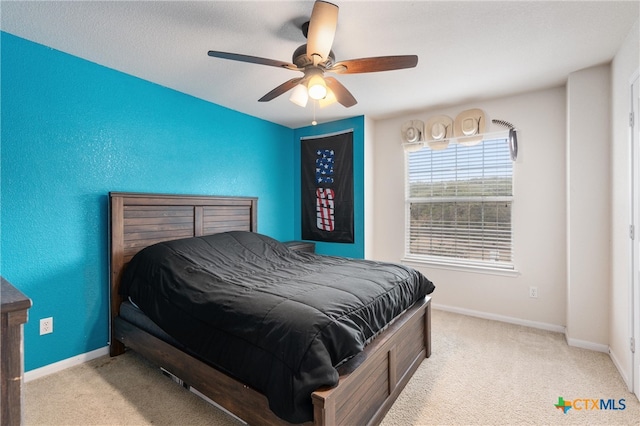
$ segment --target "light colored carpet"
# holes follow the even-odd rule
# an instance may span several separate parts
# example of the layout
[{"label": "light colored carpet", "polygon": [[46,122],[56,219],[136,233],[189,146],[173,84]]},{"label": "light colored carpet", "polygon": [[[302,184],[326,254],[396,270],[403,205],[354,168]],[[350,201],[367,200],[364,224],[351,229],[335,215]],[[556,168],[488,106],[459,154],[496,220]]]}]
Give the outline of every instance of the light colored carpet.
[{"label": "light colored carpet", "polygon": [[[562,334],[434,310],[432,334],[434,340],[432,356],[423,363],[385,418],[383,426],[442,424],[446,425],[588,425],[640,425],[640,402],[626,387],[608,354],[568,346]],[[569,401],[580,399],[624,399],[626,408],[622,410],[570,410],[565,414],[555,407],[560,396]]]},{"label": "light colored carpet", "polygon": [[[567,346],[561,334],[434,310],[432,316],[433,354],[424,361],[384,420],[382,426],[433,425],[514,425],[518,424],[555,425],[571,424],[580,425],[640,425],[640,402],[628,391],[608,355]],[[25,384],[24,425],[236,425],[240,423],[175,383],[134,352],[114,358],[104,357]],[[571,409],[565,414],[554,406],[561,396],[567,401],[582,399],[614,399],[616,408],[621,408],[619,400],[624,399],[625,410],[584,410]]]}]

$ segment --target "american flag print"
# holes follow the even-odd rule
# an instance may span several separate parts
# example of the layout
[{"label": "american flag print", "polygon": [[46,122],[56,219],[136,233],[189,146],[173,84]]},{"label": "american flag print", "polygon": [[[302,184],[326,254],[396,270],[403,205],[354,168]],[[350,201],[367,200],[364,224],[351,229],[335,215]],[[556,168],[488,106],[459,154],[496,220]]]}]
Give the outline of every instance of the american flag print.
[{"label": "american flag print", "polygon": [[300,143],[301,234],[302,240],[308,240],[338,243],[354,243],[354,214],[353,131],[316,137],[301,138]]},{"label": "american flag print", "polygon": [[316,152],[316,165],[315,169],[316,183],[317,185],[328,184],[334,184],[334,171],[335,151],[327,149],[318,149]]},{"label": "american flag print", "polygon": [[315,171],[316,193],[316,211],[317,215],[316,226],[320,230],[332,232],[335,228],[334,201],[335,197],[335,193],[333,189],[324,187],[323,186],[334,184],[334,175],[335,151],[331,149],[316,149]]},{"label": "american flag print", "polygon": [[335,227],[334,206],[334,200],[335,194],[333,189],[327,188],[316,188],[316,200],[317,220],[316,225],[318,229],[325,231],[333,231]]}]

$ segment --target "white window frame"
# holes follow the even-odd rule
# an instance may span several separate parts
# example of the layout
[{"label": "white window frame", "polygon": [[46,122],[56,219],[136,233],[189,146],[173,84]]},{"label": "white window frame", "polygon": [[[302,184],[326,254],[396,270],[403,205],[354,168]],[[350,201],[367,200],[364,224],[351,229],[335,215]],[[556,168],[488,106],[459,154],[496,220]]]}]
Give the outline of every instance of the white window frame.
[{"label": "white window frame", "polygon": [[[412,153],[405,153],[405,254],[402,262],[411,263],[426,264],[431,267],[479,272],[493,273],[503,275],[517,274],[514,261],[513,226],[512,218],[514,197],[513,172],[513,163],[511,163],[511,194],[496,196],[476,196],[468,197],[460,196],[446,197],[442,196],[430,197],[410,197],[410,182],[409,157]],[[463,203],[470,202],[509,203],[510,215],[509,241],[510,259],[504,260],[480,260],[458,257],[411,253],[411,243],[410,239],[411,233],[411,204],[416,203],[448,203],[457,201]],[[504,144],[504,156],[509,157],[508,135],[502,132],[496,134],[486,135],[482,143]],[[466,147],[461,146],[457,149],[465,149]],[[422,150],[431,149],[426,146]],[[455,149],[451,146],[447,149]],[[452,139],[451,145],[455,143]]]}]

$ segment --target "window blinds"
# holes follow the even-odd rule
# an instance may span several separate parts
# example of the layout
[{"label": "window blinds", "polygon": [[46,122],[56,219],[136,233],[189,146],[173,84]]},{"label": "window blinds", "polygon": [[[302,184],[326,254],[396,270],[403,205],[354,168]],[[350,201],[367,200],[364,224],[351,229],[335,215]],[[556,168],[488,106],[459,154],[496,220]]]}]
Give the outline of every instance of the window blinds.
[{"label": "window blinds", "polygon": [[406,211],[407,215],[406,236],[406,257],[415,260],[425,260],[446,263],[455,263],[513,269],[511,206],[513,199],[512,163],[506,136],[487,140],[471,147],[453,143],[446,150],[432,150],[427,148],[407,153]]}]

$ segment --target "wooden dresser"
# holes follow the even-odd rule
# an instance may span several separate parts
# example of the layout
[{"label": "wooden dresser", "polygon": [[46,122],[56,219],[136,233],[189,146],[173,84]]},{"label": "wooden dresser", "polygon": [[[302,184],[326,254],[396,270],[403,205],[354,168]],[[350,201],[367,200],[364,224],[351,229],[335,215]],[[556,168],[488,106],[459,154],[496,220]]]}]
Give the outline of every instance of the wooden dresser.
[{"label": "wooden dresser", "polygon": [[0,425],[20,425],[22,417],[22,388],[24,367],[23,362],[23,325],[27,320],[28,310],[32,304],[31,300],[14,287],[5,279],[1,277],[0,300],[1,307],[0,314],[0,350],[1,358],[0,375],[1,385],[0,406],[1,412]]}]

